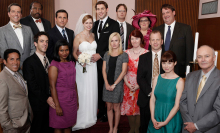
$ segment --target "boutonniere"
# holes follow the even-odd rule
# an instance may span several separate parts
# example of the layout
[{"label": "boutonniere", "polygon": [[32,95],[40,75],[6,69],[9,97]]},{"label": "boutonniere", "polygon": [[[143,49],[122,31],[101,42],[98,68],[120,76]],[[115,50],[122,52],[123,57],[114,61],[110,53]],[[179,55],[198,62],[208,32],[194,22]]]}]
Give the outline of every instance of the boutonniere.
[{"label": "boutonniere", "polygon": [[105,27],[106,28],[109,26],[108,23],[107,23]]}]

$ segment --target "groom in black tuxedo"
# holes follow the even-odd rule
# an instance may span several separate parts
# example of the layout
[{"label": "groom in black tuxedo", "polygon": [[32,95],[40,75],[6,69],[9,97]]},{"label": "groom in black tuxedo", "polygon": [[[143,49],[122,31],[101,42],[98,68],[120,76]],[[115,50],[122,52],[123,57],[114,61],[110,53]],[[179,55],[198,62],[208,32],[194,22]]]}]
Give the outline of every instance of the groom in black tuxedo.
[{"label": "groom in black tuxedo", "polygon": [[107,16],[108,9],[108,5],[106,2],[102,1],[98,1],[95,6],[97,15],[100,19],[101,20],[98,20],[94,23],[93,32],[95,36],[95,40],[97,43],[97,47],[96,52],[97,53],[92,56],[92,61],[96,62],[97,60],[98,79],[98,106],[99,112],[97,117],[100,118],[102,117],[101,122],[106,122],[107,120],[107,113],[106,115],[107,110],[105,106],[105,102],[102,99],[102,95],[104,82],[102,74],[102,65],[103,61],[102,59],[106,51],[108,51],[109,40],[109,36],[114,32],[116,32],[120,33],[119,23]]}]

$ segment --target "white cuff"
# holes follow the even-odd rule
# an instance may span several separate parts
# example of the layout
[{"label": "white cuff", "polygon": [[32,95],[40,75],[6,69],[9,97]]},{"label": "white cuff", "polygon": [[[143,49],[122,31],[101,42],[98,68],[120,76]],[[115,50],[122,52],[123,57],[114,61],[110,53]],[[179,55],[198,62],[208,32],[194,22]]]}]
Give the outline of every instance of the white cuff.
[{"label": "white cuff", "polygon": [[197,130],[199,130],[195,122],[194,124]]}]

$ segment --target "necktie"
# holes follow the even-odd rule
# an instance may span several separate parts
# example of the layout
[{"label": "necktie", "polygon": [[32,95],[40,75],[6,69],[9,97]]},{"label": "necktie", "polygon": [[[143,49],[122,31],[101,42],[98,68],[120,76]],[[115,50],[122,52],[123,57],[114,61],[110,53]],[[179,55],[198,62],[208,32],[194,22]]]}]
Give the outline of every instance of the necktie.
[{"label": "necktie", "polygon": [[124,34],[123,23],[119,23],[121,24],[120,27],[120,33],[122,44],[122,50],[124,50]]},{"label": "necktie", "polygon": [[170,27],[172,26],[168,26],[168,30],[166,34],[165,47],[165,51],[168,51],[169,49],[171,36],[171,32]]},{"label": "necktie", "polygon": [[101,33],[102,27],[102,25],[103,21],[100,22],[100,23],[98,32]]},{"label": "necktie", "polygon": [[153,66],[153,77],[152,81],[155,79],[153,78],[159,74],[159,66],[158,55],[156,53],[155,56]]},{"label": "necktie", "polygon": [[14,75],[15,77],[18,81],[24,90],[26,91],[25,84],[23,80],[17,72],[15,72]]},{"label": "necktie", "polygon": [[48,73],[48,69],[49,65],[47,60],[45,56],[44,57],[44,68],[46,72],[47,73]]},{"label": "necktie", "polygon": [[17,25],[13,25],[13,26],[15,29],[18,28],[22,28],[21,24]]},{"label": "necktie", "polygon": [[64,39],[67,40],[67,38],[65,34],[65,30],[63,28],[62,32]]},{"label": "necktie", "polygon": [[39,19],[34,21],[37,23],[41,23],[42,22],[41,19]]},{"label": "necktie", "polygon": [[196,103],[202,90],[205,84],[206,80],[206,76],[204,74],[203,77],[199,85],[197,94],[196,101]]}]

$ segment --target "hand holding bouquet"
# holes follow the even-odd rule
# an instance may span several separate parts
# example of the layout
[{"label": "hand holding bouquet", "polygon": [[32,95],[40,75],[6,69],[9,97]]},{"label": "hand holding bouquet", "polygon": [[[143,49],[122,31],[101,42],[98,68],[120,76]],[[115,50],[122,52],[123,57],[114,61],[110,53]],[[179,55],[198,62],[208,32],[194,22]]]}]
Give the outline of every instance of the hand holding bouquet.
[{"label": "hand holding bouquet", "polygon": [[[91,55],[85,52],[81,53],[78,57],[78,61],[80,65],[84,65],[85,64],[90,65],[91,57]],[[87,72],[86,71],[86,67],[83,67],[83,73]]]}]

